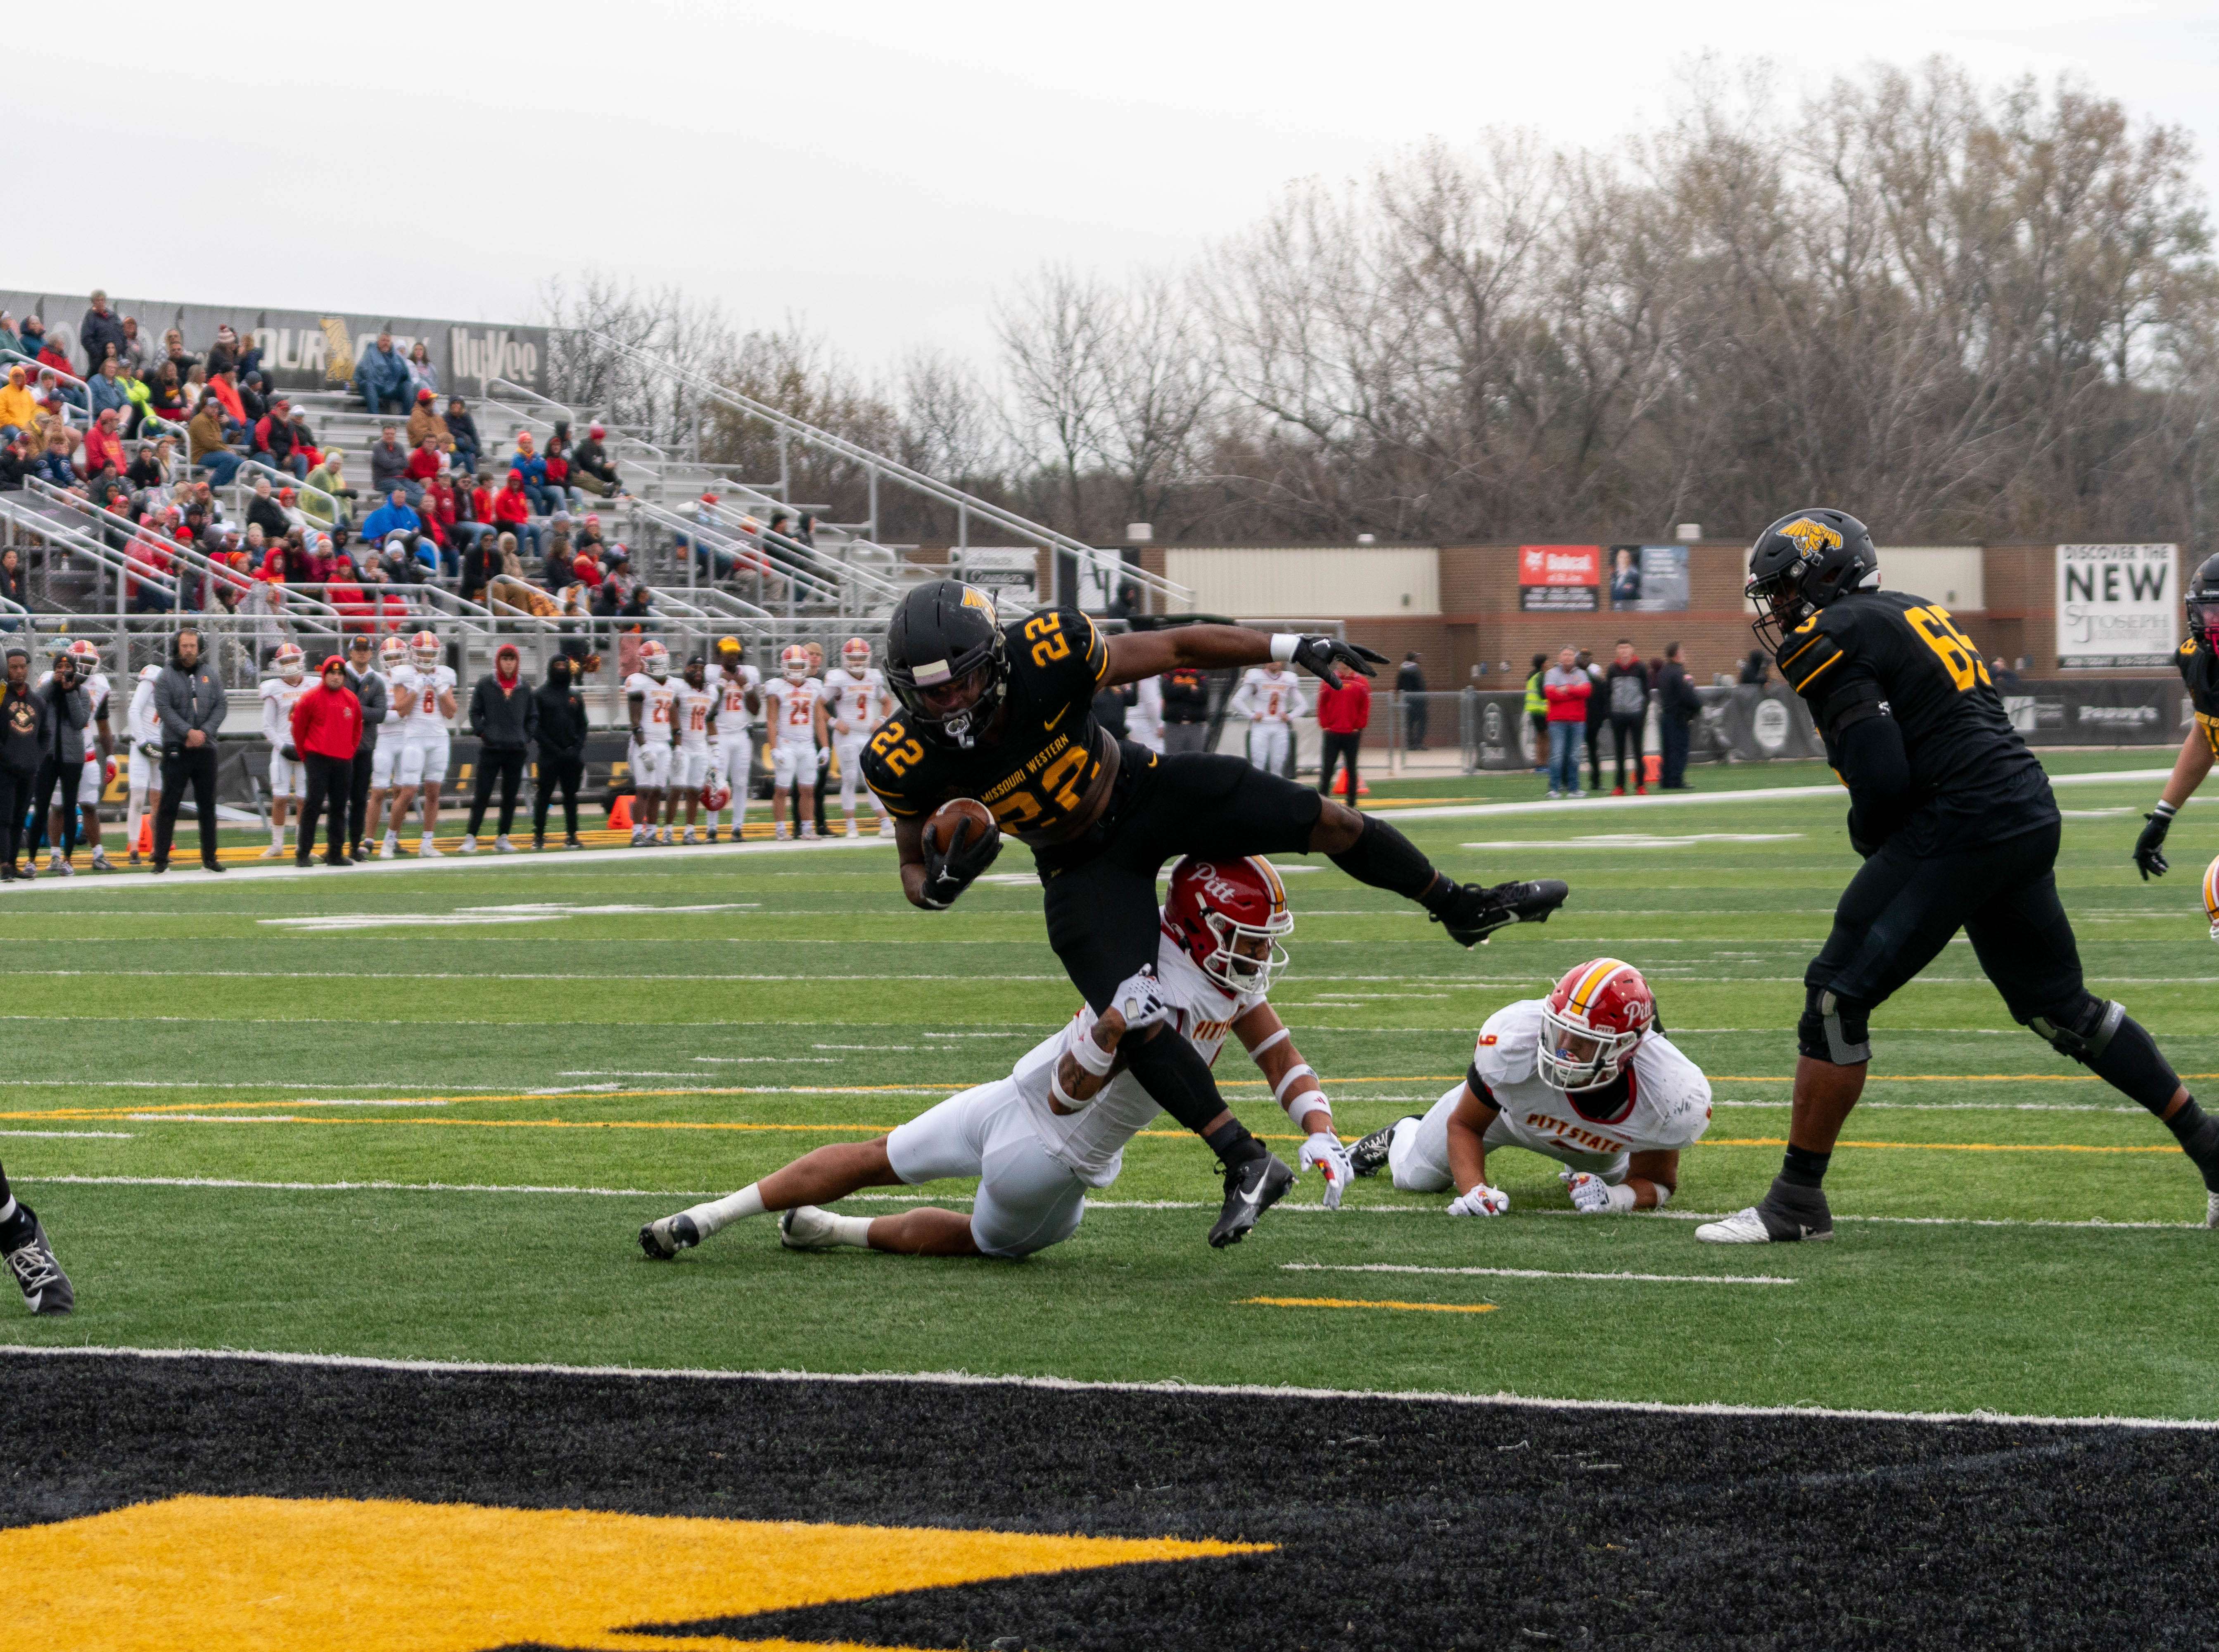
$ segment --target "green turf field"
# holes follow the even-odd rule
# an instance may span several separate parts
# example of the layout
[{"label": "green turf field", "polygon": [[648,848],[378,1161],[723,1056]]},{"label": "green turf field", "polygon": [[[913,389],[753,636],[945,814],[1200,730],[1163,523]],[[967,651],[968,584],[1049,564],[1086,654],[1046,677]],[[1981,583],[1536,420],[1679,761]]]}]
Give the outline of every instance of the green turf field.
[{"label": "green turf field", "polygon": [[[1496,1221],[1457,1220],[1377,1179],[1327,1214],[1307,1181],[1244,1246],[1219,1254],[1203,1242],[1218,1195],[1205,1150],[1172,1128],[1140,1140],[1072,1242],[1022,1264],[782,1253],[768,1220],[741,1225],[671,1266],[645,1263],[632,1237],[643,1220],[745,1183],[818,1142],[885,1129],[963,1084],[998,1076],[1074,1002],[1041,936],[1037,890],[1014,875],[932,916],[900,901],[889,848],[545,857],[389,871],[48,880],[1,899],[0,1006],[13,1046],[0,1096],[0,1160],[42,1214],[79,1293],[73,1318],[0,1317],[7,1342],[295,1350],[416,1357],[842,1371],[943,1370],[1923,1410],[2219,1418],[2219,1371],[2202,1313],[2219,1267],[2197,1179],[2157,1123],[2010,1022],[1962,942],[1874,1019],[1874,1076],[1828,1183],[1841,1229],[1834,1245],[1724,1250],[1696,1245],[1687,1214],[1727,1212],[1759,1197],[1778,1163],[1802,968],[1851,869],[1839,798],[1781,797],[1407,819],[1419,842],[1461,877],[1566,876],[1575,896],[1557,920],[1465,953],[1401,903],[1296,860],[1294,969],[1274,996],[1352,1136],[1427,1104],[1462,1073],[1478,1022],[1588,956],[1616,953],[1647,971],[1673,1034],[1714,1076],[1716,1117],[1666,1215],[1574,1218],[1548,1161],[1512,1151],[1489,1159],[1514,1208]],[[2072,785],[2060,878],[2096,991],[2123,998],[2203,1089],[2219,1092],[2219,1042],[2203,1010],[2219,981],[2196,881],[2219,835],[2193,809],[2172,834],[2173,877],[2144,885],[2126,857],[2154,781]],[[1532,796],[1523,777],[1396,786],[1409,798]],[[1257,1297],[1481,1306],[1476,1314],[1272,1306]],[[1228,1086],[1252,1127],[1290,1135],[1260,1084]],[[2152,768],[2164,759],[2110,751],[2058,761],[2059,772]],[[1709,772],[1707,787],[1810,780],[1807,768]],[[1220,1078],[1253,1080],[1235,1046]]]}]

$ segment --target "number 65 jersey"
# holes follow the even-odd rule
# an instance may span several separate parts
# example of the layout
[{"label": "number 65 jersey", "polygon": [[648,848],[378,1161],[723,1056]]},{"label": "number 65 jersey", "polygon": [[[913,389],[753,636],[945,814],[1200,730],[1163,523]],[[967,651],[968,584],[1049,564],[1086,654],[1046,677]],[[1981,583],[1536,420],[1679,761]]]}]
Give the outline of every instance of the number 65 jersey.
[{"label": "number 65 jersey", "polygon": [[1900,832],[1905,848],[1920,854],[1993,843],[2059,820],[2046,773],[2012,725],[1975,644],[1957,628],[1946,609],[1903,592],[1857,589],[1805,619],[1782,643],[1777,661],[1789,685],[1807,704],[1824,740],[1829,763],[1840,772],[1839,731],[1877,707],[1898,724],[1908,759],[1912,810]]}]

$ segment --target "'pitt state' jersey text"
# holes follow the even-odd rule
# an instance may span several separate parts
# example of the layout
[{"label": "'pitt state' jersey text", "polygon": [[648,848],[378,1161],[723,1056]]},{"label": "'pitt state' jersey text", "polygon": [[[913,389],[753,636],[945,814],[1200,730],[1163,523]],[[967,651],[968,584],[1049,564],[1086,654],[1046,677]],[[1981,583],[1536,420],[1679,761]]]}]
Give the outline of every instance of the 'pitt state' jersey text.
[{"label": "'pitt state' jersey text", "polygon": [[991,809],[1003,830],[1034,845],[1055,843],[1085,813],[1085,804],[1105,773],[1112,743],[1093,716],[1092,702],[1109,671],[1108,643],[1087,616],[1075,609],[1049,609],[1003,627],[1006,655],[1006,694],[998,736],[967,750],[928,743],[911,731],[906,713],[898,713],[876,730],[865,752],[863,774],[873,791],[896,817],[921,819],[950,798],[973,797]]},{"label": "'pitt state' jersey text", "polygon": [[1824,739],[1830,762],[1840,771],[1837,721],[1850,707],[1878,699],[1901,731],[1915,796],[1905,847],[1921,852],[1993,842],[2057,821],[2058,817],[2045,773],[2011,724],[1975,645],[1959,630],[1946,609],[1899,591],[1862,590],[1849,593],[1804,621],[1781,644],[1778,662],[1788,683],[1807,703]]}]

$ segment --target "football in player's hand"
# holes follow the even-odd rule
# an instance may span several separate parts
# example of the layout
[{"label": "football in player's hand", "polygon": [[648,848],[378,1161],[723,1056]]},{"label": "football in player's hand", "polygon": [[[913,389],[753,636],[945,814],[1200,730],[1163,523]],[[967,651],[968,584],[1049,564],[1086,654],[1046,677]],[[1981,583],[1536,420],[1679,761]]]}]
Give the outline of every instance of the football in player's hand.
[{"label": "football in player's hand", "polygon": [[998,829],[991,811],[983,804],[973,798],[956,798],[943,804],[931,815],[924,829],[928,845],[943,854],[951,854],[960,848],[977,844]]}]

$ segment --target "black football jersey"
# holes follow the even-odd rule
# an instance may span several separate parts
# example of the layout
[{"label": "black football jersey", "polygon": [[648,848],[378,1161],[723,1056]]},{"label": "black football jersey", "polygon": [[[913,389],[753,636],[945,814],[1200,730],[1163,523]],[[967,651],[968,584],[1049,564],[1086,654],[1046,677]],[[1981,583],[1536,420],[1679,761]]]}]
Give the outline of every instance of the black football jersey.
[{"label": "black football jersey", "polygon": [[2014,835],[2058,819],[2046,773],[2012,725],[1977,648],[1956,626],[1946,609],[1905,593],[1881,590],[1851,592],[1804,621],[1782,643],[1779,661],[1783,674],[1812,710],[1837,773],[1841,759],[1830,719],[1875,690],[1902,734],[1911,778],[1914,811],[1903,829],[1910,848],[1924,851],[1960,848]]},{"label": "black football jersey", "polygon": [[2191,702],[2197,726],[2216,758],[2219,758],[2219,660],[2208,643],[2193,636],[2182,642],[2174,658]]},{"label": "black football jersey", "polygon": [[1102,777],[1112,742],[1094,716],[1093,701],[1110,668],[1107,642],[1087,616],[1074,609],[1056,607],[1003,626],[1008,675],[1004,709],[997,737],[965,750],[925,741],[911,732],[906,711],[898,711],[873,733],[863,758],[863,777],[890,812],[899,817],[921,818],[951,798],[974,798],[988,806],[1003,829],[1031,844],[1053,843],[1064,835]]}]

